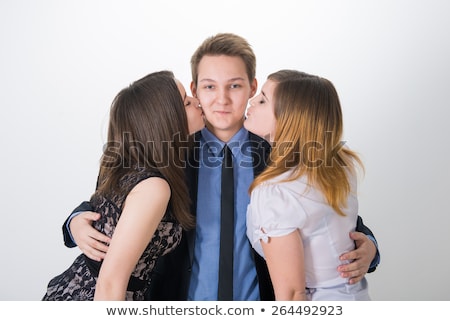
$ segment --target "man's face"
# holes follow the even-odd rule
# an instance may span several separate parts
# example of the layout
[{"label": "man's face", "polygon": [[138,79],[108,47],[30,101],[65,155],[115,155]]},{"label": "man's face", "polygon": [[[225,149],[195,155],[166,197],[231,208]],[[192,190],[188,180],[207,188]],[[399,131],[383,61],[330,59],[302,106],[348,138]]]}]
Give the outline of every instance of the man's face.
[{"label": "man's face", "polygon": [[257,83],[255,79],[251,84],[249,81],[244,62],[240,57],[233,57],[223,55],[219,56],[204,56],[201,60],[198,66],[198,84],[191,84],[191,89],[194,96],[198,98],[202,107],[206,121],[206,125],[210,131],[223,141],[226,142],[243,126],[244,116],[248,101],[255,93],[257,88]]}]

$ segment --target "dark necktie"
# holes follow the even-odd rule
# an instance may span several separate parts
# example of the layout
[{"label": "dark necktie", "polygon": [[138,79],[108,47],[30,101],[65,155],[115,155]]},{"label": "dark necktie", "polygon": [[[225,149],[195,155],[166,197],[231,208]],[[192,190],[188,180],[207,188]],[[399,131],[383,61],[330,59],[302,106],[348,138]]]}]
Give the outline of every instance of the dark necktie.
[{"label": "dark necktie", "polygon": [[220,242],[219,274],[218,295],[218,301],[233,301],[233,270],[234,216],[234,182],[232,154],[231,151],[227,145],[225,145],[223,151],[224,157],[222,167],[221,198],[221,219]]}]

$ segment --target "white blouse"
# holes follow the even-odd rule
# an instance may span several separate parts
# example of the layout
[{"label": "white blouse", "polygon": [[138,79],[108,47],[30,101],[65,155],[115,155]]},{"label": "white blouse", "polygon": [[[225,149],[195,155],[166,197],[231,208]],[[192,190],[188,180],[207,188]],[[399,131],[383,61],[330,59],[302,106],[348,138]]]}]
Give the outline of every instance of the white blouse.
[{"label": "white blouse", "polygon": [[358,211],[358,203],[356,195],[356,177],[351,180],[352,190],[348,198],[347,208],[343,210],[346,216],[339,215],[329,206],[321,192],[315,188],[307,185],[306,177],[302,177],[296,180],[287,182],[279,182],[291,175],[292,171],[288,171],[276,178],[265,182],[252,190],[250,203],[247,210],[247,235],[254,249],[264,258],[260,240],[267,242],[268,237],[277,237],[286,235],[297,229],[300,230],[303,242],[305,256],[306,288],[328,287],[348,283],[347,279],[341,278],[336,268],[345,262],[339,260],[340,255],[355,248],[354,241],[350,239],[349,232],[354,231],[356,226]]}]

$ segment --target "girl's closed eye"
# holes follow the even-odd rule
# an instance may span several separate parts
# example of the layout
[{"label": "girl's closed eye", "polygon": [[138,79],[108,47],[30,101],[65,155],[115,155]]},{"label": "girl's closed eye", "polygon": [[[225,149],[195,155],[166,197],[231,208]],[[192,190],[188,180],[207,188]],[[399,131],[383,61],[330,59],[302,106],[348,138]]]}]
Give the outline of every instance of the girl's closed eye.
[{"label": "girl's closed eye", "polygon": [[266,103],[266,99],[265,99],[264,95],[260,94],[255,98],[258,100],[256,100],[258,104],[262,104]]}]

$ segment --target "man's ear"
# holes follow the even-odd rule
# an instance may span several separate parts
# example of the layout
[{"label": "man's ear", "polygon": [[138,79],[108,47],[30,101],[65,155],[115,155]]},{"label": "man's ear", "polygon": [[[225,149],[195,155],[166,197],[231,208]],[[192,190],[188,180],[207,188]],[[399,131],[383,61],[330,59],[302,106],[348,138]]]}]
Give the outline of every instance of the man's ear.
[{"label": "man's ear", "polygon": [[256,78],[252,81],[251,86],[251,97],[250,95],[249,99],[253,97],[256,93],[257,89],[257,80]]},{"label": "man's ear", "polygon": [[195,84],[192,80],[190,86],[192,96],[195,98],[197,98],[197,89]]}]

